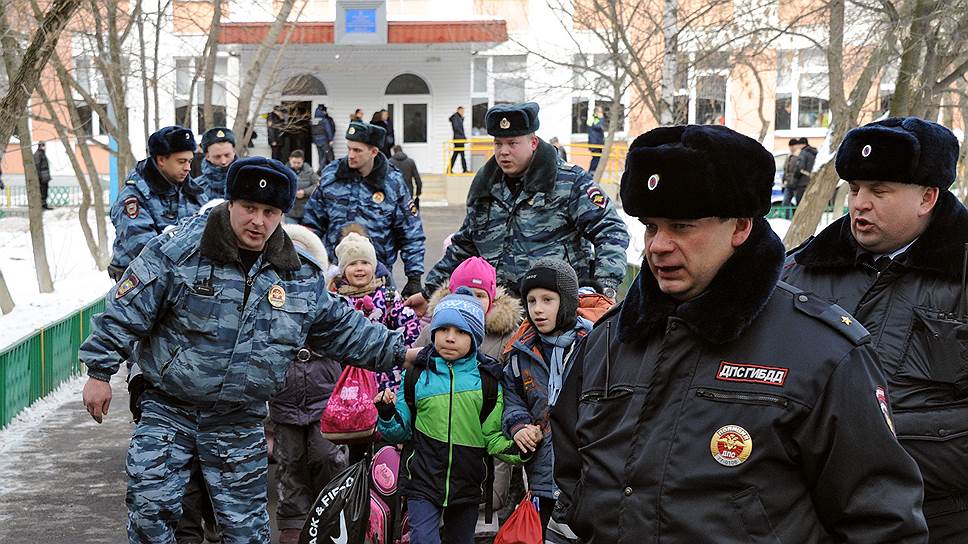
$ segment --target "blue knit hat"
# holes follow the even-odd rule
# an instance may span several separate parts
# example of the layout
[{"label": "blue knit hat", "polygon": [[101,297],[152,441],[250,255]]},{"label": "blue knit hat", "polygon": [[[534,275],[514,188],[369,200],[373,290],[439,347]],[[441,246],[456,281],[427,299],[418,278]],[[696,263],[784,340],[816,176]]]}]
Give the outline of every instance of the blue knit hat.
[{"label": "blue knit hat", "polygon": [[472,291],[465,287],[459,287],[455,293],[444,297],[437,305],[431,323],[431,338],[438,329],[448,326],[452,326],[471,335],[475,352],[483,341],[485,333],[485,327],[483,306],[474,296]]}]

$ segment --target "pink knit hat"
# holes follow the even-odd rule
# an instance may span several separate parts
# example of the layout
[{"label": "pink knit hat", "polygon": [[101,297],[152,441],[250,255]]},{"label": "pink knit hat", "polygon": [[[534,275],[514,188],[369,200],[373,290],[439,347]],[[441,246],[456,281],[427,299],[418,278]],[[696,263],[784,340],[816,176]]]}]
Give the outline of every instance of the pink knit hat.
[{"label": "pink knit hat", "polygon": [[487,293],[491,303],[488,308],[493,307],[494,299],[496,295],[496,269],[484,259],[480,257],[472,257],[463,261],[454,271],[450,279],[449,288],[450,292],[454,293],[458,287],[467,287],[481,289]]}]

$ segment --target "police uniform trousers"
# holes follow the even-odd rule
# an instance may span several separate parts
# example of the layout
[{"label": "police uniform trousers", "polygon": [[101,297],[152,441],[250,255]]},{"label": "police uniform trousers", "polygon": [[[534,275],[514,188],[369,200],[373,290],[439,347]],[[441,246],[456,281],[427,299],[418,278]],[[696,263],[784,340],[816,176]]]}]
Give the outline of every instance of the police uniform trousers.
[{"label": "police uniform trousers", "polygon": [[129,514],[128,535],[129,543],[175,543],[174,529],[182,515],[182,498],[190,476],[193,457],[198,456],[203,476],[209,488],[218,524],[222,531],[222,544],[258,543],[267,544],[271,541],[267,505],[268,467],[267,444],[260,416],[242,410],[229,413],[201,410],[182,404],[155,389],[148,389],[141,398],[142,417],[135,429],[127,454],[126,469],[129,478],[126,499]]}]

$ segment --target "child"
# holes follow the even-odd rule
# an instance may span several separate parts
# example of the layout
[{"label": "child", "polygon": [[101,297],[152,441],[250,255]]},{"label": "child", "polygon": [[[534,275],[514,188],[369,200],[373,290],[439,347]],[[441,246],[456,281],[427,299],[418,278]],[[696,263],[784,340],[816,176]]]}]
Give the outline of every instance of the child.
[{"label": "child", "polygon": [[[408,498],[412,544],[440,544],[439,520],[443,517],[444,541],[450,544],[472,544],[478,515],[478,506],[488,470],[488,454],[513,463],[522,461],[512,441],[506,438],[500,428],[503,400],[499,384],[501,364],[478,351],[484,337],[484,310],[467,288],[459,288],[457,293],[446,297],[439,303],[430,326],[432,345],[421,352],[413,367],[405,372],[403,389],[399,394],[384,390],[374,399],[380,413],[378,429],[386,440],[405,444],[400,477],[402,495]],[[412,398],[407,398],[408,384],[412,384]]]},{"label": "child", "polygon": [[[391,330],[403,330],[404,342],[409,348],[417,338],[420,331],[419,318],[410,307],[405,307],[402,298],[395,292],[391,292],[385,285],[390,274],[383,265],[377,262],[375,249],[369,239],[355,232],[348,232],[337,246],[335,252],[338,260],[339,274],[330,281],[330,290],[343,296],[349,305],[362,313],[373,322],[382,324]],[[388,387],[396,390],[399,385],[402,369],[398,368],[390,372],[377,373],[377,379],[380,389]]]},{"label": "child", "polygon": [[557,498],[557,488],[553,479],[554,459],[550,434],[549,413],[556,401],[567,371],[566,364],[576,341],[589,333],[593,324],[579,315],[579,283],[574,269],[563,260],[552,258],[544,258],[537,261],[521,280],[520,291],[526,302],[528,325],[523,326],[507,349],[508,360],[504,370],[503,384],[507,399],[502,420],[504,431],[511,437],[522,452],[534,454],[525,466],[531,495],[538,497],[542,528],[545,532]]}]

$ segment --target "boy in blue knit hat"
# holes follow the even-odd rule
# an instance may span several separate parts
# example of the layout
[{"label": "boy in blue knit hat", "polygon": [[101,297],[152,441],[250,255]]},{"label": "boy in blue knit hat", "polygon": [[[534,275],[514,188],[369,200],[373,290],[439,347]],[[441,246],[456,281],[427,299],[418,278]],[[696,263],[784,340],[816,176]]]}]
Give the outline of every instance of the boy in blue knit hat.
[{"label": "boy in blue knit hat", "polygon": [[483,308],[468,288],[459,288],[456,293],[445,297],[437,306],[431,325],[432,345],[423,350],[412,368],[404,372],[402,393],[399,397],[390,390],[382,391],[374,400],[380,413],[378,428],[386,441],[404,444],[404,462],[400,472],[402,495],[408,498],[412,544],[439,544],[441,540],[440,522],[443,517],[443,541],[455,544],[472,544],[484,484],[488,476],[488,456],[492,455],[511,463],[521,463],[517,448],[502,432],[503,396],[500,388],[501,364],[477,351],[485,335]]}]

